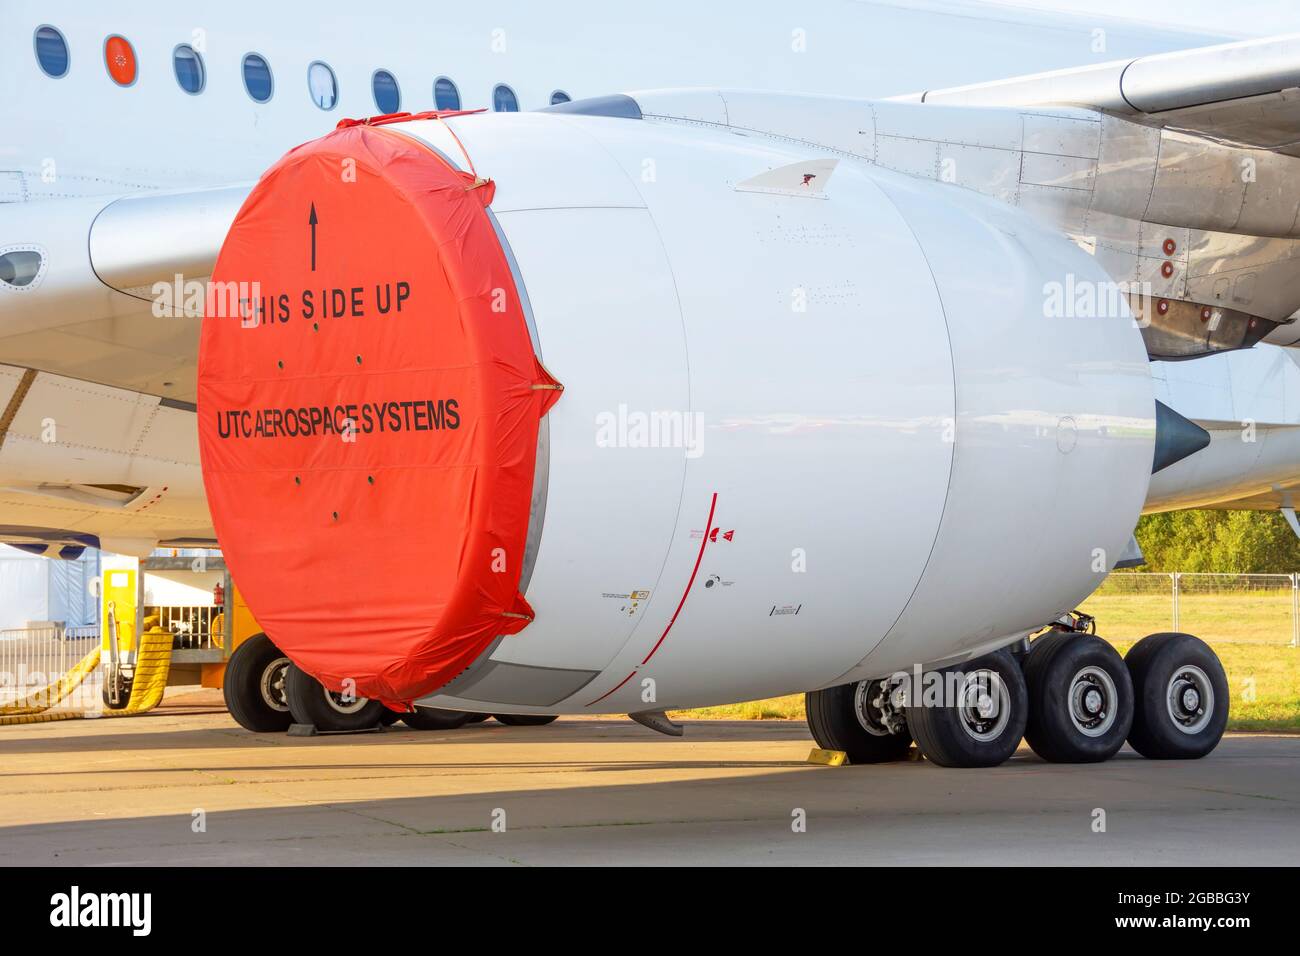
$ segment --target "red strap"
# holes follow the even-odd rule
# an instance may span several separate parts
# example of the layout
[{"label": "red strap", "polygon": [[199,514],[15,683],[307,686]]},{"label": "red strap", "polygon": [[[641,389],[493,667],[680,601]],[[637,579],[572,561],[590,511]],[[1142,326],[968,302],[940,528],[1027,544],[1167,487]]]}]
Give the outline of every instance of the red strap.
[{"label": "red strap", "polygon": [[340,129],[363,125],[368,126],[380,126],[409,121],[431,119],[442,119],[456,116],[469,115],[486,112],[486,108],[440,111],[438,110],[426,111],[418,113],[400,112],[356,119],[346,118],[339,121],[336,128]]}]

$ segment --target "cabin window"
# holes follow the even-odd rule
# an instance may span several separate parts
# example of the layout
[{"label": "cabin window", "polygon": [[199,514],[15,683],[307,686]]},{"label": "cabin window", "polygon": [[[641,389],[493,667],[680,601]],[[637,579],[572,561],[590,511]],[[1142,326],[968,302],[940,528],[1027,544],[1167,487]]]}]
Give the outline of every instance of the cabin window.
[{"label": "cabin window", "polygon": [[198,94],[203,90],[205,83],[205,70],[202,58],[190,45],[179,45],[174,52],[174,66],[177,82],[183,90],[190,94]]},{"label": "cabin window", "polygon": [[13,250],[0,255],[0,283],[18,288],[30,285],[40,274],[44,261],[41,253],[33,250]]},{"label": "cabin window", "polygon": [[498,84],[493,91],[493,110],[499,112],[513,112],[519,110],[519,104],[515,93],[508,85]]},{"label": "cabin window", "polygon": [[44,73],[53,78],[63,77],[67,72],[69,64],[69,53],[66,41],[60,31],[50,26],[41,26],[35,31],[34,38],[35,51],[39,66]]},{"label": "cabin window", "polygon": [[258,103],[265,103],[271,98],[273,90],[273,80],[268,61],[263,57],[255,53],[249,53],[243,59],[243,77],[246,90],[249,96]]},{"label": "cabin window", "polygon": [[447,110],[452,111],[461,109],[461,101],[458,89],[454,82],[446,77],[439,77],[434,83],[434,93],[435,105],[438,110]]},{"label": "cabin window", "polygon": [[326,64],[318,60],[309,65],[308,78],[309,88],[312,100],[321,110],[332,110],[337,103],[338,91],[336,79],[332,69]]},{"label": "cabin window", "polygon": [[551,105],[556,105],[571,102],[571,97],[564,90],[556,90],[551,94],[550,101]]},{"label": "cabin window", "polygon": [[379,70],[374,73],[372,80],[372,87],[375,103],[380,113],[386,114],[399,112],[401,99],[399,87],[395,78],[389,71]]}]

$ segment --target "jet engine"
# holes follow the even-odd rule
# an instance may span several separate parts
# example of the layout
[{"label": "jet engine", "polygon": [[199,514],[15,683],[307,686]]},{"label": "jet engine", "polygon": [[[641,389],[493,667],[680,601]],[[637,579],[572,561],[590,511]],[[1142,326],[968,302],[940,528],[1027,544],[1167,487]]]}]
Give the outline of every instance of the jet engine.
[{"label": "jet engine", "polygon": [[200,355],[198,412],[205,484],[219,540],[250,608],[276,645],[328,687],[399,703],[538,713],[648,710],[765,697],[964,658],[1015,640],[1078,604],[1117,562],[1143,506],[1152,465],[1155,403],[1142,337],[1121,297],[1110,312],[1077,315],[1055,292],[1109,280],[1088,254],[1009,205],[798,144],[646,118],[616,98],[536,113],[405,116],[352,123],[291,152],[261,178],[236,218],[214,272]]}]

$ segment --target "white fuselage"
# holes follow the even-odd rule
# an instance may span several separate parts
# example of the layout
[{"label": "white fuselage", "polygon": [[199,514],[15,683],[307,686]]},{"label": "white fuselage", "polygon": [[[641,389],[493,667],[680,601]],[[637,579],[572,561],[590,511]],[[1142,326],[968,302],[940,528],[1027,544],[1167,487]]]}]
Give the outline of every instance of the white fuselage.
[{"label": "white fuselage", "polygon": [[[434,109],[434,80],[443,76],[455,82],[463,109],[490,108],[495,85],[510,85],[524,111],[546,106],[557,89],[575,99],[635,89],[720,86],[868,97],[878,97],[1216,42],[1220,37],[1101,20],[1105,38],[1098,46],[1099,20],[959,3],[826,2],[795,7],[772,1],[707,4],[662,0],[639,11],[586,0],[547,4],[493,0],[452,10],[413,0],[395,0],[378,8],[328,1],[308,7],[234,0],[198,13],[173,4],[145,3],[111,11],[94,5],[10,0],[0,41],[0,123],[7,132],[0,153],[0,200],[59,198],[251,182],[290,147],[324,134],[341,118],[377,114],[371,76],[380,68],[394,75],[405,111]],[[33,53],[33,33],[44,23],[59,29],[69,45],[69,69],[60,79],[42,74]],[[131,41],[139,71],[131,86],[116,86],[104,67],[104,40],[115,33]],[[201,47],[207,77],[201,93],[189,94],[177,84],[172,53],[180,43]],[[274,87],[269,101],[257,104],[245,90],[241,62],[251,52],[266,58]],[[338,101],[328,111],[316,107],[308,83],[309,65],[327,63],[337,79]]]}]

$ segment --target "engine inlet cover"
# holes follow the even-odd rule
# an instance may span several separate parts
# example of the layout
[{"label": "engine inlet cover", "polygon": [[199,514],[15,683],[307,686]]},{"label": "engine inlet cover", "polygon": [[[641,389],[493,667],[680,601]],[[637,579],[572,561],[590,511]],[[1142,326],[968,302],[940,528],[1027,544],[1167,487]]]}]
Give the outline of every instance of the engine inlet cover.
[{"label": "engine inlet cover", "polygon": [[437,152],[390,127],[353,124],[291,151],[261,178],[238,213],[220,254],[208,295],[198,366],[198,419],[203,476],[214,525],[236,583],[261,627],[291,659],[329,688],[396,704],[428,695],[469,665],[496,635],[519,631],[533,616],[518,589],[528,527],[539,421],[560,392],[535,356],[518,290],[488,212],[494,185],[454,168]]}]

